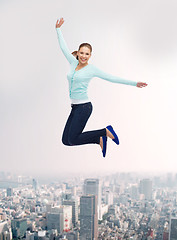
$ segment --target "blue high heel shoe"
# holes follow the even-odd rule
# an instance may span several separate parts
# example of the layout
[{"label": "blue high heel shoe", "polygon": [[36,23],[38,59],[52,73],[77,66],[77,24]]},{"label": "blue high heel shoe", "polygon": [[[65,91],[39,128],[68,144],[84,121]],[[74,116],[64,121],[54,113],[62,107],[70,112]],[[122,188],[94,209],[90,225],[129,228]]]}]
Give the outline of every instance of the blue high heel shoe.
[{"label": "blue high heel shoe", "polygon": [[111,125],[110,125],[106,127],[112,134],[114,137],[114,139],[112,139],[118,146],[119,144],[119,140],[117,135],[113,129]]},{"label": "blue high heel shoe", "polygon": [[103,151],[102,149],[103,157],[107,156],[106,155],[107,143],[107,137],[106,136],[102,136],[103,144]]}]

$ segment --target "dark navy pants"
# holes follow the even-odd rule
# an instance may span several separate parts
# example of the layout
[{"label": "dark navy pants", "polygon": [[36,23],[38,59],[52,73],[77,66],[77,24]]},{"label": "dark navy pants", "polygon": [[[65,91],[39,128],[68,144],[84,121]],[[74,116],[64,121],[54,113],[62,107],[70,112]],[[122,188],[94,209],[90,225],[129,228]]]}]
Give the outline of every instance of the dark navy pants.
[{"label": "dark navy pants", "polygon": [[92,106],[91,102],[86,102],[88,103],[78,104],[71,104],[72,109],[65,126],[63,134],[62,139],[63,144],[69,146],[87,144],[99,144],[100,142],[100,137],[102,136],[106,136],[106,128],[105,128],[98,130],[89,131],[83,132],[85,126],[92,112]]}]

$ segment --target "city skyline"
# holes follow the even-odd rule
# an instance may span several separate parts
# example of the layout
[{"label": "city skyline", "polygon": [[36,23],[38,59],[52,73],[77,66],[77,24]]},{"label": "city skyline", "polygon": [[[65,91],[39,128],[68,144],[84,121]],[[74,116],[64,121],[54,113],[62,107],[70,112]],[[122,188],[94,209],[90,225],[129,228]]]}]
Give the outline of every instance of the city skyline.
[{"label": "city skyline", "polygon": [[[163,240],[169,240],[176,239],[177,215],[177,174],[174,175],[169,173],[162,177],[156,175],[152,178],[140,178],[139,174],[127,173],[114,174],[102,176],[99,181],[95,178],[85,178],[81,177],[70,179],[65,179],[59,182],[44,184],[38,184],[37,179],[31,178],[30,183],[11,188],[6,188],[0,189],[0,237],[4,240],[20,239],[33,240],[61,240],[65,239],[70,240],[106,240],[110,239],[117,240],[129,239],[142,240]],[[101,218],[97,219],[97,206],[98,184],[101,191],[101,203],[100,208]],[[23,183],[23,177],[18,175],[18,182]],[[2,178],[2,172],[0,172],[0,178]]]}]

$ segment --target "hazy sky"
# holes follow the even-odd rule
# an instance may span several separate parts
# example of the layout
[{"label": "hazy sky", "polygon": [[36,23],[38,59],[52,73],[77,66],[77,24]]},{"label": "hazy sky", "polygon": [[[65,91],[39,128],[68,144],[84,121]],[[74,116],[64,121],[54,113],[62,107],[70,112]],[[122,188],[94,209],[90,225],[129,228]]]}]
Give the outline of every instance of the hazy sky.
[{"label": "hazy sky", "polygon": [[[146,1],[138,0],[91,0],[87,1],[77,0],[32,0],[28,1],[18,0],[0,0],[0,7],[0,145],[0,169],[7,171],[21,171],[27,173],[56,175],[65,172],[116,171],[177,171],[177,153],[176,149],[177,127],[177,29],[177,0],[150,0]],[[56,20],[61,17],[66,21],[62,27],[63,35],[71,52],[78,49],[79,43],[88,42],[92,44],[93,51],[90,63],[111,74],[135,81],[143,81],[148,83],[148,87],[141,89],[126,85],[114,84],[98,78],[93,78],[89,87],[89,97],[93,105],[93,111],[85,130],[90,130],[102,128],[110,124],[114,127],[120,137],[120,146],[111,141],[108,142],[106,159],[102,157],[101,148],[97,145],[85,145],[74,147],[67,147],[62,144],[61,139],[63,129],[70,111],[70,100],[68,94],[68,84],[66,76],[69,70],[69,65],[59,47],[55,26]]]}]

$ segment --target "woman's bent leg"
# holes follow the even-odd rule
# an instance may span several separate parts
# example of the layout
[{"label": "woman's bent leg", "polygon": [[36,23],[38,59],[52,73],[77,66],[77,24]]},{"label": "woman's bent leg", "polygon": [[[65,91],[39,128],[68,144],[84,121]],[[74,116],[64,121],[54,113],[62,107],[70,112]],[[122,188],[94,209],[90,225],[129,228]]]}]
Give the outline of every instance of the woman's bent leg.
[{"label": "woman's bent leg", "polygon": [[82,132],[92,112],[92,105],[89,101],[89,103],[74,105],[73,106],[73,115],[68,134],[68,142],[72,145],[76,145],[89,144],[93,143],[98,144],[100,143],[100,137],[102,136],[106,136],[106,130],[105,128],[98,130],[89,131],[85,132]]}]

